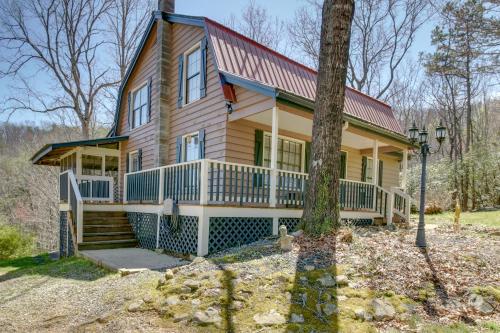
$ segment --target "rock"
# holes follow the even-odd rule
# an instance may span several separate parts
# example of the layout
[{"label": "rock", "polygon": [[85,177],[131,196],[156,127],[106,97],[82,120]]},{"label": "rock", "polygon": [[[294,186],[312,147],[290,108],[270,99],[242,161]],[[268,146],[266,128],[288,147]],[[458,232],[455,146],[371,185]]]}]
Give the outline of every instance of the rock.
[{"label": "rock", "polygon": [[293,242],[294,237],[290,235],[287,235],[287,229],[285,225],[281,225],[279,229],[280,239],[279,239],[281,251],[290,251],[293,249],[293,245],[292,240]]},{"label": "rock", "polygon": [[244,303],[241,301],[233,301],[231,304],[230,309],[233,310],[240,310],[244,307]]},{"label": "rock", "polygon": [[144,302],[141,300],[134,302],[129,305],[128,307],[128,311],[131,312],[135,312],[139,311],[142,306],[143,306]]},{"label": "rock", "polygon": [[308,281],[307,277],[303,276],[302,275],[299,279],[300,281],[304,283]]},{"label": "rock", "polygon": [[173,318],[173,322],[175,323],[190,319],[189,318],[189,314],[185,313],[176,313]]},{"label": "rock", "polygon": [[293,323],[304,323],[304,316],[302,314],[298,314],[292,313],[291,316],[290,322]]},{"label": "rock", "polygon": [[327,274],[325,274],[325,275],[317,280],[323,287],[332,287],[336,285],[336,283],[334,279],[333,279],[331,275]]},{"label": "rock", "polygon": [[491,304],[488,303],[481,295],[475,294],[474,293],[469,296],[468,303],[476,311],[483,315],[491,314],[494,310]]},{"label": "rock", "polygon": [[298,230],[294,232],[290,233],[290,235],[292,235],[294,237],[299,237],[303,235],[303,230],[301,229],[299,230]]},{"label": "rock", "polygon": [[192,305],[196,307],[200,305],[201,303],[202,302],[198,299],[193,299],[191,302]]},{"label": "rock", "polygon": [[342,286],[344,286],[348,285],[348,281],[349,282],[346,276],[344,275],[338,275],[336,278],[336,282],[339,287]]},{"label": "rock", "polygon": [[153,303],[154,301],[154,297],[150,294],[146,294],[148,295],[143,296],[143,301],[148,304]]},{"label": "rock", "polygon": [[196,257],[192,260],[192,264],[199,264],[204,262],[207,260],[203,257]]},{"label": "rock", "polygon": [[355,310],[355,314],[356,318],[365,321],[371,321],[373,320],[373,316],[368,312],[363,309],[359,308]]},{"label": "rock", "polygon": [[210,288],[212,289],[208,289],[204,291],[203,292],[203,296],[206,297],[212,297],[219,296],[221,293],[221,289],[219,288]]},{"label": "rock", "polygon": [[157,288],[159,288],[166,285],[167,281],[165,278],[166,277],[161,277],[158,281]]},{"label": "rock", "polygon": [[142,272],[146,269],[129,269],[121,268],[123,269],[119,269],[118,271],[121,277],[124,277],[129,275],[134,274],[141,272]]},{"label": "rock", "polygon": [[311,271],[315,270],[315,266],[311,265],[305,265],[304,268],[306,271]]},{"label": "rock", "polygon": [[324,305],[323,306],[323,312],[328,316],[332,315],[333,314],[338,312],[336,305],[332,303],[328,303]]},{"label": "rock", "polygon": [[164,276],[166,280],[169,280],[174,278],[174,274],[173,270],[169,269],[167,269]]},{"label": "rock", "polygon": [[182,294],[188,294],[192,292],[192,289],[190,287],[186,286],[182,286],[179,288],[179,292]]},{"label": "rock", "polygon": [[292,296],[293,295],[289,292],[286,292],[285,295],[286,300],[289,301],[291,300]]},{"label": "rock", "polygon": [[183,286],[188,287],[192,290],[197,290],[200,286],[200,282],[195,280],[189,279],[185,281],[184,280]]},{"label": "rock", "polygon": [[337,300],[340,301],[344,301],[348,299],[349,298],[343,295],[339,295],[338,297],[337,295]]},{"label": "rock", "polygon": [[372,304],[374,312],[374,317],[376,321],[390,320],[394,318],[396,312],[393,306],[386,301],[382,299],[378,298],[379,299],[373,299]]},{"label": "rock", "polygon": [[284,316],[279,313],[274,309],[271,309],[269,313],[257,314],[253,316],[254,321],[259,325],[264,326],[269,326],[278,325],[286,323],[286,320]]},{"label": "rock", "polygon": [[210,306],[207,310],[203,311],[197,311],[193,316],[193,321],[196,323],[204,325],[209,324],[213,324],[218,323],[222,321],[222,319],[219,314],[219,310],[216,309]]},{"label": "rock", "polygon": [[180,301],[178,296],[174,295],[170,296],[168,296],[166,300],[166,304],[168,304],[170,306],[177,305]]},{"label": "rock", "polygon": [[320,303],[317,303],[316,306],[316,311],[320,314],[322,314],[322,308]]}]

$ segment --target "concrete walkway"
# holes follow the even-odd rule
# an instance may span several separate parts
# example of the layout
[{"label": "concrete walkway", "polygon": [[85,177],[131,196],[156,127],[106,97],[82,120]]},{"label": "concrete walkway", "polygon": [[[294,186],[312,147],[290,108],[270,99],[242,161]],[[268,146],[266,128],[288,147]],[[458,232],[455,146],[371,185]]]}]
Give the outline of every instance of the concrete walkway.
[{"label": "concrete walkway", "polygon": [[153,251],[139,248],[123,248],[119,249],[89,250],[79,251],[80,255],[92,261],[98,265],[105,267],[112,270],[130,270],[134,271],[147,270],[162,270],[173,267],[184,265],[189,263],[188,261],[163,254],[159,254]]}]

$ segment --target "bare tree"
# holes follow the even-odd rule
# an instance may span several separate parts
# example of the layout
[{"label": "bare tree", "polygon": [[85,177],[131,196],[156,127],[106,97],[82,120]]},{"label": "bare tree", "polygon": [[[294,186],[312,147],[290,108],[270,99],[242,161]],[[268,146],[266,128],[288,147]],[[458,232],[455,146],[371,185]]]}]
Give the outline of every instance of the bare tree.
[{"label": "bare tree", "polygon": [[313,122],[311,161],[307,194],[303,215],[304,229],[309,233],[318,235],[339,226],[340,222],[339,196],[340,192],[340,154],[344,103],[345,97],[345,87],[351,30],[351,24],[354,11],[354,0],[326,0],[323,5],[318,78],[317,79],[317,90]]},{"label": "bare tree", "polygon": [[286,27],[284,22],[277,17],[272,17],[264,7],[257,5],[255,0],[250,0],[247,5],[243,10],[240,17],[236,17],[233,13],[225,23],[233,29],[263,45],[275,50],[282,52],[286,52],[287,44],[285,39]]},{"label": "bare tree", "polygon": [[[415,39],[415,34],[428,17],[426,11],[428,4],[428,0],[356,0],[356,10],[353,21],[347,81],[350,86],[378,98],[385,99],[395,77],[397,70],[407,54]],[[294,45],[299,48],[307,64],[318,64],[319,37],[318,30],[320,19],[320,11],[322,0],[307,0],[307,5],[297,11],[294,18],[288,26],[291,39]]]},{"label": "bare tree", "polygon": [[[113,0],[36,0],[34,1],[4,1],[0,6],[0,46],[2,50],[2,61],[5,65],[1,72],[2,77],[8,76],[23,81],[22,90],[7,100],[3,112],[28,111],[46,113],[60,111],[73,115],[80,124],[82,136],[88,139],[93,124],[96,120],[96,110],[100,101],[99,98],[104,90],[118,83],[113,77],[112,69],[102,61],[109,46],[105,43],[104,20],[107,13],[113,5]],[[47,75],[47,80],[41,80],[35,76],[41,74]]]}]

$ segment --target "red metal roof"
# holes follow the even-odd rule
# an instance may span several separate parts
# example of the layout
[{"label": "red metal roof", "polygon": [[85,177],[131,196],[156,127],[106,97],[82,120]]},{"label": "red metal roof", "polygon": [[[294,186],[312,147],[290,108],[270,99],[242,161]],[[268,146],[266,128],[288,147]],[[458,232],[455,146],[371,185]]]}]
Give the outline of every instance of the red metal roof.
[{"label": "red metal roof", "polygon": [[[317,72],[314,70],[252,40],[212,20],[205,18],[208,34],[212,45],[219,70],[247,79],[251,80],[301,96],[313,101],[315,101]],[[349,87],[346,89],[345,112],[349,115],[397,133],[403,134],[400,125],[394,116],[391,107],[385,103]]]}]

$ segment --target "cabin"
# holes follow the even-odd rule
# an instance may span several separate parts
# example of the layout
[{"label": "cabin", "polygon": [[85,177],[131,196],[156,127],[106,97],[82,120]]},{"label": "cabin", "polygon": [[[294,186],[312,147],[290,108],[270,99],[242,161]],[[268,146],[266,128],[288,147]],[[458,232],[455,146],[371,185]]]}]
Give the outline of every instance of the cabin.
[{"label": "cabin", "polygon": [[[34,164],[60,167],[60,251],[68,256],[87,249],[140,247],[201,256],[277,234],[280,225],[286,225],[289,231],[296,228],[302,215],[305,189],[307,185],[317,72],[208,18],[175,14],[173,1],[159,1],[159,10],[152,13],[147,28],[119,90],[113,127],[105,138],[48,144],[40,149],[31,159]],[[342,219],[359,224],[392,223],[409,219],[410,198],[405,192],[408,152],[413,146],[405,136],[389,105],[351,88],[346,88],[342,136],[340,203]]]}]

